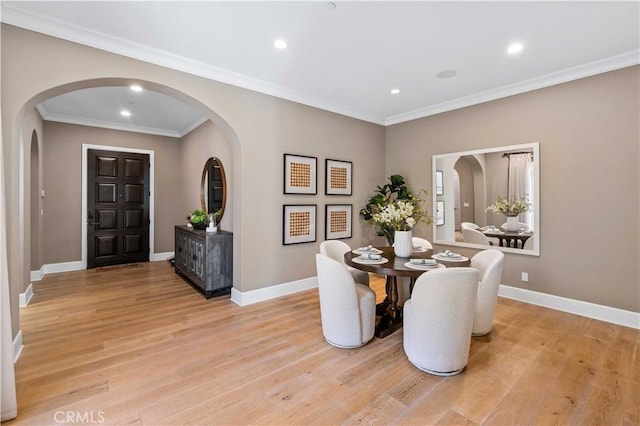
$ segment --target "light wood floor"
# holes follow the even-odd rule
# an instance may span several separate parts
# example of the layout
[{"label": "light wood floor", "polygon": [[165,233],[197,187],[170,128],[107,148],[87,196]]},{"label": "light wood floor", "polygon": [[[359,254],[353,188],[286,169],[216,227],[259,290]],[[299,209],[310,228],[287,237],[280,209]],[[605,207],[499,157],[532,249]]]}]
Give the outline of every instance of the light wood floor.
[{"label": "light wood floor", "polygon": [[[245,307],[236,306],[228,297],[206,300],[176,276],[166,261],[147,264],[99,271],[93,270],[50,275],[34,286],[34,299],[20,313],[25,348],[16,366],[19,408],[19,418],[7,424],[40,425],[62,423],[170,425],[195,424],[455,424],[539,425],[560,424],[637,425],[640,419],[640,332],[631,329],[500,298],[493,331],[487,337],[473,338],[468,366],[462,374],[448,378],[433,377],[414,368],[404,356],[401,331],[354,350],[336,349],[322,338],[317,290],[313,290]],[[383,280],[375,279],[373,286],[382,298]]]}]

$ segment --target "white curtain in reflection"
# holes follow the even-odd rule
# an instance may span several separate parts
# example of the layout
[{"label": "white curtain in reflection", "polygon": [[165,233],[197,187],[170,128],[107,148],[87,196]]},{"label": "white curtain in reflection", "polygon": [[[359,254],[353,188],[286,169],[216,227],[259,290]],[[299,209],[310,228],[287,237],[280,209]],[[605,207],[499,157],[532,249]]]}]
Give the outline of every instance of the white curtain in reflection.
[{"label": "white curtain in reflection", "polygon": [[7,266],[6,218],[6,206],[4,186],[3,148],[2,136],[0,132],[0,327],[0,375],[1,397],[0,401],[1,413],[1,420],[3,421],[11,419],[17,416],[17,405],[14,368],[13,361],[14,357],[12,339],[9,284]]},{"label": "white curtain in reflection", "polygon": [[[508,197],[513,200],[523,198],[527,199],[531,206],[535,205],[534,194],[534,173],[532,153],[523,153],[521,154],[510,154],[509,159]],[[533,210],[524,213],[519,216],[519,221],[526,223],[532,232],[534,229],[534,214]]]}]

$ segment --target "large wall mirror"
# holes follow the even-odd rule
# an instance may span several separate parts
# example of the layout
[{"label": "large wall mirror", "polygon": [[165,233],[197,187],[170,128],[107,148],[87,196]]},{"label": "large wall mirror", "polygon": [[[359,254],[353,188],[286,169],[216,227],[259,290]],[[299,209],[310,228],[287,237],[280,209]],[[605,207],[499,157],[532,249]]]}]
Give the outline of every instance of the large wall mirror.
[{"label": "large wall mirror", "polygon": [[[433,206],[438,206],[437,218],[433,222],[434,243],[475,248],[486,248],[490,246],[506,252],[539,256],[540,250],[539,143],[530,143],[470,151],[436,155],[432,157],[433,177]],[[487,211],[487,207],[495,203],[498,197],[512,200],[525,198],[530,205],[529,211],[517,216],[517,225],[507,226],[507,217]],[[463,230],[471,228],[474,232]]]},{"label": "large wall mirror", "polygon": [[201,181],[201,197],[202,209],[209,213],[213,213],[220,211],[217,221],[219,223],[222,219],[225,210],[226,200],[226,176],[222,162],[217,157],[211,157],[206,161],[203,171]]}]

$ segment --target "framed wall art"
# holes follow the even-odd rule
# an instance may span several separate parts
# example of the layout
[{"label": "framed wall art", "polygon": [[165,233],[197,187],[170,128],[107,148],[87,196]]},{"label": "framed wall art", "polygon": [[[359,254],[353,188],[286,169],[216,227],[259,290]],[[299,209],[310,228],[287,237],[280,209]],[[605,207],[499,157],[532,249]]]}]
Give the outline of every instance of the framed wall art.
[{"label": "framed wall art", "polygon": [[312,242],[316,242],[316,205],[283,205],[283,245]]},{"label": "framed wall art", "polygon": [[288,154],[284,154],[284,194],[302,194],[313,195],[317,194],[317,161],[316,157]]},{"label": "framed wall art", "polygon": [[445,223],[444,210],[444,201],[436,201],[435,223],[437,225],[444,225]]},{"label": "framed wall art", "polygon": [[444,171],[438,170],[436,172],[436,187],[435,194],[438,195],[443,195],[444,193],[443,172]]},{"label": "framed wall art", "polygon": [[326,207],[325,223],[326,221],[325,232],[325,240],[338,239],[352,238],[352,204],[327,204]]},{"label": "framed wall art", "polygon": [[325,192],[326,195],[352,195],[352,162],[328,159],[326,159],[325,175],[326,173]]}]

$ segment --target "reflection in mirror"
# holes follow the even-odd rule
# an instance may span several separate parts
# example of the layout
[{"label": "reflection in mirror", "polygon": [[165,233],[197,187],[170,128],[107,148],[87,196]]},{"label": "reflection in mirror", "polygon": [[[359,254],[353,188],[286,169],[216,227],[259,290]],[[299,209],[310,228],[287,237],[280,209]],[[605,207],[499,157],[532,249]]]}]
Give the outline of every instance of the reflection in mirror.
[{"label": "reflection in mirror", "polygon": [[[533,255],[540,255],[539,162],[539,143],[531,143],[447,154],[435,155],[432,160],[433,180],[433,205],[441,209],[433,226],[434,243],[479,248],[494,247],[506,252]],[[508,220],[506,216],[487,211],[487,207],[495,203],[498,197],[512,200],[525,198],[530,205],[529,211]],[[466,231],[463,236],[463,227],[474,231]]]},{"label": "reflection in mirror", "polygon": [[215,157],[211,157],[206,162],[203,170],[201,182],[201,199],[202,209],[209,213],[214,213],[220,211],[217,221],[219,223],[222,219],[224,213],[226,202],[226,175],[221,161]]}]

